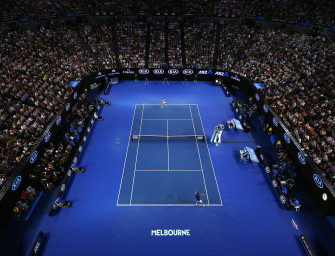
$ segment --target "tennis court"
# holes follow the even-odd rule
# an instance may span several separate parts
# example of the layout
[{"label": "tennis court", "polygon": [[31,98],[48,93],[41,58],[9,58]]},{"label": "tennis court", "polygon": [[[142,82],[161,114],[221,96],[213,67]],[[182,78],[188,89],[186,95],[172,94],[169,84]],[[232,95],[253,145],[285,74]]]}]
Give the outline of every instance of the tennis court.
[{"label": "tennis court", "polygon": [[205,195],[202,199],[207,206],[221,206],[222,202],[215,175],[198,106],[194,104],[176,104],[163,106],[156,104],[140,104],[135,106],[132,125],[118,199],[118,205],[153,206],[190,206],[195,204],[194,191],[197,190]]}]

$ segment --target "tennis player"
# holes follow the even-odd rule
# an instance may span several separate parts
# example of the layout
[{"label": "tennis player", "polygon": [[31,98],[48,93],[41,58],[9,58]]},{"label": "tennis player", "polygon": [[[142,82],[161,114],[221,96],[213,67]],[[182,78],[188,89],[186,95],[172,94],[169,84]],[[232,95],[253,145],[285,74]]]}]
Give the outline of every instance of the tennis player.
[{"label": "tennis player", "polygon": [[165,98],[162,100],[162,103],[161,108],[164,108],[162,107],[167,106],[167,102]]},{"label": "tennis player", "polygon": [[202,200],[201,201],[201,196],[205,196],[205,194],[201,194],[195,190],[196,204],[197,207],[198,203],[201,203],[203,207],[205,206]]}]

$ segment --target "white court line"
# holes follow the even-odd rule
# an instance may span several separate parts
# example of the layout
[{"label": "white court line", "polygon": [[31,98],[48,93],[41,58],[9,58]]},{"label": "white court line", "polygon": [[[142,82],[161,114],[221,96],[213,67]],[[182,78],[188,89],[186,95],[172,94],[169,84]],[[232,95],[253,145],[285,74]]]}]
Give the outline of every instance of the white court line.
[{"label": "white court line", "polygon": [[169,172],[167,171],[176,172],[181,172],[185,171],[194,172],[200,172],[203,170],[173,170],[167,169],[169,170],[134,170],[137,172]]},{"label": "white court line", "polygon": [[[185,207],[195,207],[195,204],[120,204],[117,206],[129,206],[127,207],[132,206],[142,206],[140,207],[145,206],[155,206],[153,207],[160,206],[158,207],[165,206],[171,206],[176,207],[180,206]],[[213,207],[222,206],[222,204],[207,204],[206,207]],[[203,206],[199,206],[197,207],[201,207]]]},{"label": "white court line", "polygon": [[128,151],[130,142],[131,141],[131,137],[133,126],[134,120],[136,109],[136,104],[135,106],[132,122],[129,138],[128,143],[126,154],[123,170],[120,186],[119,191],[117,202],[118,205],[118,203],[120,194],[123,178],[125,167],[126,162],[127,158]]},{"label": "white court line", "polygon": [[191,119],[142,119],[145,120],[193,120]]},{"label": "white court line", "polygon": [[[168,104],[168,106],[176,106],[174,105],[179,106],[185,106],[196,105],[198,104]],[[157,105],[161,106],[163,104],[135,104],[138,105],[143,105],[148,106],[153,105],[153,106]]]},{"label": "white court line", "polygon": [[[206,145],[208,150],[208,155],[209,153],[210,160],[212,167],[213,172],[217,187],[217,191],[218,190],[221,203],[222,206],[222,199],[220,194],[220,190],[219,190],[217,181],[213,165],[211,157],[209,150],[208,143],[207,145],[207,140],[204,141],[206,141]],[[198,105],[197,106],[199,115],[201,123],[203,130],[204,134],[205,133],[201,117],[200,112]]]},{"label": "white court line", "polygon": [[[203,179],[206,193],[207,199],[208,204],[207,202],[208,205],[209,203],[209,201],[207,189],[204,175],[203,170],[203,169],[200,153],[197,139],[196,142],[199,158],[202,171]],[[194,127],[193,117],[190,105],[189,107],[192,120],[192,122],[194,130],[194,134],[196,134],[195,125]]]},{"label": "white court line", "polygon": [[[135,175],[136,171],[135,173],[137,163],[138,155],[139,145],[140,139],[138,139],[137,153],[136,155],[135,166],[133,178],[132,187],[131,194],[130,203],[131,205],[133,192],[134,183]],[[142,112],[141,121],[139,135],[141,134],[142,121],[143,119],[144,106],[143,104]]]},{"label": "white court line", "polygon": [[168,171],[169,169],[169,148],[168,135],[168,119],[166,120],[167,122],[167,147],[168,161]]}]

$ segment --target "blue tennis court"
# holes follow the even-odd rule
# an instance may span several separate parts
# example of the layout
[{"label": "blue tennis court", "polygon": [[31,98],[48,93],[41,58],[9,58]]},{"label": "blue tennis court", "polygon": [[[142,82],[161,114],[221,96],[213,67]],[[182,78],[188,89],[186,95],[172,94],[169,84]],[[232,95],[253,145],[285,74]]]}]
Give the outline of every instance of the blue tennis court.
[{"label": "blue tennis court", "polygon": [[[59,210],[53,218],[47,214],[56,195],[52,192],[44,194],[29,221],[25,223],[12,223],[6,227],[0,240],[3,255],[22,255],[30,250],[36,235],[41,230],[47,234],[40,255],[56,256],[61,255],[110,255],[123,256],[162,255],[229,256],[252,255],[307,255],[297,236],[304,233],[321,255],[334,255],[334,232],[327,219],[317,207],[302,184],[296,184],[302,204],[301,212],[284,211],[262,166],[257,163],[241,164],[239,151],[245,147],[255,148],[259,144],[267,158],[275,157],[275,152],[269,138],[264,133],[257,117],[252,118],[250,134],[240,131],[233,132],[225,130],[222,135],[222,144],[217,147],[208,142],[216,125],[237,117],[231,105],[233,97],[226,97],[221,88],[210,82],[200,82],[183,85],[181,81],[171,81],[169,85],[163,85],[161,81],[151,81],[148,86],[142,81],[120,81],[118,85],[113,85],[107,95],[97,89],[95,94],[111,102],[111,106],[103,106],[99,114],[105,119],[95,122],[79,159],[86,172],[74,175],[64,198],[73,202],[70,208]],[[202,198],[207,207],[195,206],[194,189],[209,196]],[[188,236],[172,235],[160,235],[166,232],[187,232]],[[167,98],[168,106],[162,109],[160,104],[163,98]],[[196,139],[194,135],[205,135],[208,140]]]},{"label": "blue tennis court", "polygon": [[195,201],[194,196],[195,189],[205,195],[203,202],[209,206],[221,206],[222,202],[215,175],[199,111],[198,104],[175,104],[163,106],[156,104],[147,105],[140,104],[135,106],[132,125],[124,167],[118,200],[118,205],[144,205],[193,206]]}]

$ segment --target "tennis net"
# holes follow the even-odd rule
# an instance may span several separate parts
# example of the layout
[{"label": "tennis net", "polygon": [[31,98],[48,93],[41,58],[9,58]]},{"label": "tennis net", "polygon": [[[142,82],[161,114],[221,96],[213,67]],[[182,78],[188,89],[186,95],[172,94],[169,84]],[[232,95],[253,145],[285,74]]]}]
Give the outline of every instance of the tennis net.
[{"label": "tennis net", "polygon": [[181,142],[200,141],[205,141],[206,137],[204,134],[200,134],[202,135],[178,135],[174,136],[154,135],[132,135],[131,138],[132,141],[144,141],[155,142],[153,141],[162,142]]}]

